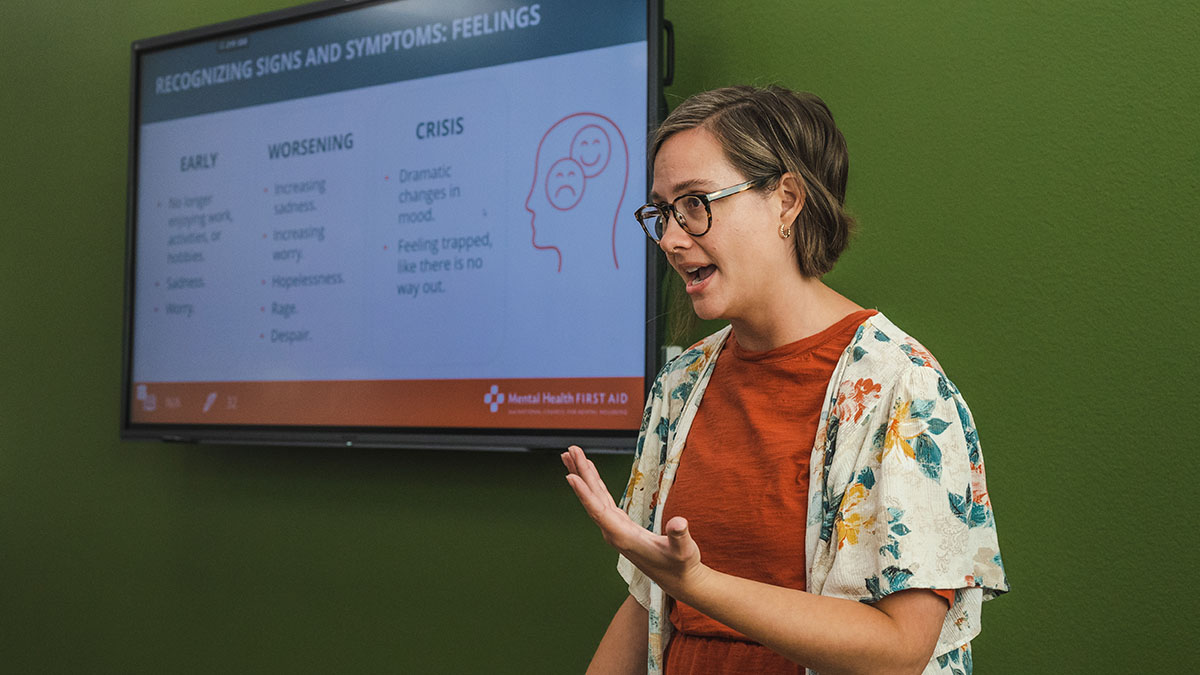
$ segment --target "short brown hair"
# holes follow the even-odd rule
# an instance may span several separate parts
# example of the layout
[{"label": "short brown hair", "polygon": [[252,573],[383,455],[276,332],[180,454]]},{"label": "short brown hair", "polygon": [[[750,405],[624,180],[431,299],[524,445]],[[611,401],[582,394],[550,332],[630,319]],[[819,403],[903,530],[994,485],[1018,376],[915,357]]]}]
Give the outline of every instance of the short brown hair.
[{"label": "short brown hair", "polygon": [[793,91],[777,86],[766,87],[734,86],[695,94],[684,101],[670,113],[654,135],[651,146],[651,163],[666,139],[678,132],[703,126],[716,137],[731,165],[760,188],[774,189],[782,175],[789,172],[802,179],[806,204],[793,224],[797,261],[804,276],[819,278],[830,271],[848,244],[856,222],[845,210],[844,202],[848,171],[848,154],[844,137],[835,124],[828,106],[815,94]]}]

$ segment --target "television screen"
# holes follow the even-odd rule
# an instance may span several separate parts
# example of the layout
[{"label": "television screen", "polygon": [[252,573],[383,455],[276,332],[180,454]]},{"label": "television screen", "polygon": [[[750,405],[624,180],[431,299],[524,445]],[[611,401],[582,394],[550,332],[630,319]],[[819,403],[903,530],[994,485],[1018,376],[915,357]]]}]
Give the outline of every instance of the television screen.
[{"label": "television screen", "polygon": [[503,448],[551,447],[571,442],[618,449],[631,448],[656,360],[656,265],[632,212],[646,197],[646,136],[657,120],[659,8],[654,0],[607,1],[403,0],[366,3],[326,2],[133,43],[133,57],[123,436],[191,441]]}]

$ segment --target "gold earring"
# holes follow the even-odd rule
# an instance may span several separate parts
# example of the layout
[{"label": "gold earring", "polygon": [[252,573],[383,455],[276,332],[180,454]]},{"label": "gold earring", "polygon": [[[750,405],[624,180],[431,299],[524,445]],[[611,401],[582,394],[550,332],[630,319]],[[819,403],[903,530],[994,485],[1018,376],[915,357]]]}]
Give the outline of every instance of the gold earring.
[{"label": "gold earring", "polygon": [[781,238],[786,239],[790,237],[792,233],[792,229],[790,225],[785,224],[781,224],[779,230],[779,234]]}]

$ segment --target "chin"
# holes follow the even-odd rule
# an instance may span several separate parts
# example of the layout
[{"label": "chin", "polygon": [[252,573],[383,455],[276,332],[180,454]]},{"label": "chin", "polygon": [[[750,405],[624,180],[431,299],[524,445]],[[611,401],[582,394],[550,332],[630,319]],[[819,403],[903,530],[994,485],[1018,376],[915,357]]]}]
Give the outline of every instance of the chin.
[{"label": "chin", "polygon": [[715,303],[702,301],[692,300],[693,310],[697,317],[702,320],[711,320],[724,318],[725,313],[718,308]]}]

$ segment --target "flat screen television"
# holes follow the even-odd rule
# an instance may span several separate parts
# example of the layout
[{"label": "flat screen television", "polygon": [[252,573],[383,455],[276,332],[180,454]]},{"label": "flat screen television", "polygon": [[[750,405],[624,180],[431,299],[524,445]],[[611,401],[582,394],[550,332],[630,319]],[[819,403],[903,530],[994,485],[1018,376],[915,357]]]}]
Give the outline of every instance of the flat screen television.
[{"label": "flat screen television", "polygon": [[661,0],[607,0],[602,3],[556,0],[403,0],[388,2],[322,2],[133,43],[132,72],[122,437],[182,441],[503,449],[560,447],[573,441],[596,449],[630,449],[639,426],[648,384],[658,366],[658,265],[632,214],[647,194],[646,139],[659,115]]}]

